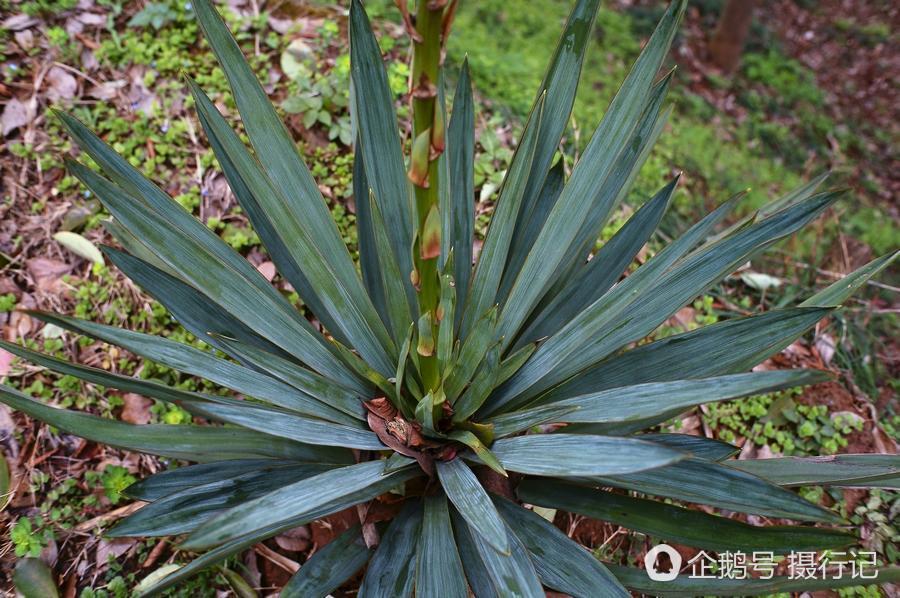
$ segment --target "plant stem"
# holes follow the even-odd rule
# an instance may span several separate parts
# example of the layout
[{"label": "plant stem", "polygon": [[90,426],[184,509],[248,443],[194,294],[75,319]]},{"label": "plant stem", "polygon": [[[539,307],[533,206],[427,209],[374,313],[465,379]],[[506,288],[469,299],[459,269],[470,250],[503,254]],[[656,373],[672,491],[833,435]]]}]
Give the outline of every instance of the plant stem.
[{"label": "plant stem", "polygon": [[[431,314],[431,325],[435,328],[438,321],[435,314],[440,294],[438,263],[440,243],[440,226],[438,193],[439,181],[438,157],[443,150],[443,118],[435,112],[441,109],[437,101],[437,86],[440,74],[442,25],[445,3],[432,0],[418,0],[414,28],[411,91],[413,115],[413,148],[409,175],[414,185],[418,219],[418,232],[414,248],[414,259],[417,278],[420,314]],[[424,381],[429,390],[435,390],[439,384],[440,378],[436,356],[421,344],[418,348]],[[436,338],[436,327],[432,335]]]}]

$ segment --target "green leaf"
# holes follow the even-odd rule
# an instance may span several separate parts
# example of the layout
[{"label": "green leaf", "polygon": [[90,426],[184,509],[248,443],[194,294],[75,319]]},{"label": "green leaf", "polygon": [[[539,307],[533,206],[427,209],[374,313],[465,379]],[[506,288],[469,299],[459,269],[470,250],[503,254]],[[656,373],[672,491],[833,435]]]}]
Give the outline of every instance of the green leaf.
[{"label": "green leaf", "polygon": [[375,487],[353,493],[327,503],[307,513],[301,518],[295,519],[285,524],[265,527],[207,552],[148,588],[141,594],[141,598],[148,598],[159,595],[164,591],[194,576],[213,564],[239,553],[249,547],[290,528],[300,526],[325,517],[371,499],[371,492],[380,490],[388,491],[397,478],[386,478]]},{"label": "green leaf", "polygon": [[[216,357],[210,353],[172,340],[60,315],[34,311],[29,313],[34,317],[118,346],[143,357],[185,373],[201,377],[241,393],[287,409],[328,420],[351,425],[364,418],[360,401],[356,399],[355,419],[329,406],[331,397],[295,388],[260,372]],[[256,365],[264,365],[270,361],[287,365],[292,373],[307,371],[293,363],[250,346],[225,339],[221,339],[223,345],[236,344],[242,348],[241,352],[265,356],[265,360],[249,360]],[[337,388],[334,383],[321,379],[321,387]]]},{"label": "green leaf", "polygon": [[599,595],[624,598],[630,596],[614,576],[586,549],[568,537],[543,517],[508,500],[497,497],[493,499],[502,516],[531,555],[537,573],[544,585],[577,598],[588,598]]},{"label": "green leaf", "polygon": [[280,592],[280,596],[286,598],[301,598],[326,596],[338,588],[364,566],[369,559],[371,552],[364,542],[359,526],[354,526],[337,537],[316,552],[289,581]]},{"label": "green leaf", "polygon": [[478,598],[498,598],[498,593],[475,544],[475,540],[469,526],[454,512],[453,517],[455,521],[454,530],[456,543],[471,593]]},{"label": "green leaf", "polygon": [[458,511],[453,512],[453,523],[456,530],[466,527],[470,533],[469,537],[484,567],[483,571],[492,585],[496,596],[543,598],[547,595],[543,590],[534,566],[528,553],[514,533],[500,520],[510,550],[507,554],[499,553],[480,531],[461,517]]},{"label": "green leaf", "polygon": [[497,311],[496,307],[492,307],[480,317],[471,334],[463,340],[458,355],[443,384],[445,393],[451,402],[456,401],[466,384],[470,382],[477,369],[485,357],[492,342],[496,325]]},{"label": "green leaf", "polygon": [[[229,154],[229,149],[245,155],[247,150],[208,99],[192,80],[188,79],[196,103],[201,124],[206,132],[215,155],[238,202],[248,217],[276,266],[278,272],[295,287],[299,295],[326,327],[339,339],[346,342],[343,328],[332,316],[319,296],[318,292],[295,257],[298,247],[284,239],[280,231],[284,231],[284,222],[290,223],[290,218],[285,219],[283,213],[286,209],[290,212],[290,206],[279,205],[271,206],[279,201],[278,194],[269,184],[267,194],[259,196],[260,188],[253,189],[243,179],[238,166]],[[263,166],[251,161],[261,172]],[[265,179],[264,174],[257,178]]]},{"label": "green leaf", "polygon": [[619,154],[626,145],[637,125],[643,110],[644,100],[667,53],[685,8],[686,2],[673,2],[666,13],[610,105],[572,174],[571,178],[548,216],[511,289],[500,322],[500,334],[506,337],[506,342],[511,343],[515,334],[552,282],[571,244],[575,241],[581,226],[591,211],[609,211],[612,206],[597,208],[594,203]]},{"label": "green leaf", "polygon": [[822,290],[800,304],[803,307],[819,306],[824,307],[837,307],[847,300],[851,295],[869,280],[887,267],[900,255],[900,250],[875,259],[836,282]]},{"label": "green leaf", "polygon": [[480,462],[487,466],[502,476],[509,476],[496,457],[474,433],[468,430],[457,429],[448,433],[447,437],[468,446],[473,452]]},{"label": "green leaf", "polygon": [[476,319],[489,310],[495,303],[515,227],[516,217],[520,210],[529,172],[531,168],[540,128],[545,98],[545,94],[536,103],[530,115],[520,142],[516,149],[501,188],[494,212],[479,255],[464,309],[465,314],[461,322],[460,338],[466,339],[473,325],[477,325]]},{"label": "green leaf", "polygon": [[696,458],[691,458],[658,469],[624,475],[594,478],[595,482],[668,498],[709,505],[733,511],[763,515],[769,517],[832,522],[841,522],[842,518],[801,498],[793,492],[785,490],[762,479],[726,465]]},{"label": "green leaf", "polygon": [[643,569],[637,569],[611,564],[607,566],[623,584],[639,593],[661,597],[725,596],[779,595],[783,593],[800,594],[863,585],[897,583],[900,579],[900,567],[886,567],[866,572],[874,574],[874,579],[861,579],[856,576],[829,577],[825,579],[794,579],[784,576],[774,576],[769,579],[756,579],[698,578],[682,575],[671,581],[651,581]]},{"label": "green leaf", "polygon": [[415,589],[418,596],[440,596],[450,598],[466,598],[467,594],[464,575],[460,558],[454,539],[447,499],[443,492],[435,495],[424,497],[424,512],[417,552]]},{"label": "green leaf", "polygon": [[203,524],[182,544],[183,548],[192,550],[218,545],[264,529],[279,529],[292,526],[293,522],[300,520],[328,503],[353,495],[366,496],[359,503],[374,497],[418,474],[413,466],[388,474],[383,473],[384,464],[380,461],[369,461],[329,471],[280,488],[268,494],[230,509]]},{"label": "green leaf", "polygon": [[600,250],[592,259],[574,272],[572,277],[567,280],[563,289],[541,310],[540,314],[521,336],[525,339],[538,339],[549,336],[603,295],[615,284],[656,229],[672,198],[678,177],[662,189],[629,219],[623,226]]},{"label": "green leaf", "polygon": [[545,383],[534,389],[529,388],[541,378],[559,369],[562,362],[574,362],[575,347],[598,341],[598,334],[596,329],[609,324],[639,296],[653,285],[658,278],[697,244],[729,213],[740,197],[735,196],[718,207],[648,261],[573,319],[540,346],[532,357],[492,398],[489,404],[491,411],[496,411],[515,398],[514,407],[523,404],[530,398],[553,384]]},{"label": "green leaf", "polygon": [[[74,117],[57,111],[56,115],[81,149],[97,162],[115,185],[112,185],[91,171],[87,171],[95,179],[103,180],[106,186],[117,187],[116,194],[154,214],[154,218],[166,221],[172,232],[192,238],[227,269],[233,270],[259,293],[270,296],[277,294],[265,278],[245,259],[229,246],[210,229],[196,219],[180,205],[145,177],[126,160],[119,155]],[[119,218],[119,223],[151,250],[153,238],[142,234]],[[67,161],[68,166],[75,165],[75,169],[85,169],[76,163]]]},{"label": "green leaf", "polygon": [[492,425],[497,438],[509,436],[528,429],[539,424],[556,421],[564,421],[564,417],[575,411],[578,407],[567,405],[552,404],[525,410],[509,412],[489,419],[486,423]]},{"label": "green leaf", "polygon": [[[408,280],[402,273],[393,255],[390,244],[389,228],[385,222],[375,200],[374,195],[370,193],[368,198],[377,255],[379,262],[379,270],[382,274],[383,293],[386,301],[385,311],[396,343],[399,344],[405,336],[409,326],[413,321],[413,314],[406,296],[404,280]],[[362,197],[357,201],[361,204],[366,201],[366,197]]]},{"label": "green leaf", "polygon": [[71,363],[39,353],[18,345],[0,340],[0,347],[18,356],[62,374],[73,376],[91,383],[128,392],[132,392],[176,404],[186,408],[195,406],[206,401],[205,396],[194,392],[183,391],[157,382],[112,373],[99,369]]},{"label": "green leaf", "polygon": [[394,98],[389,86],[380,50],[367,16],[360,2],[355,0],[351,3],[349,24],[351,77],[353,86],[353,112],[359,131],[358,155],[363,161],[368,180],[382,214],[391,225],[388,229],[395,259],[399,268],[405,275],[401,278],[411,305],[415,305],[415,294],[408,276],[413,271],[412,252],[414,224],[417,220],[404,164],[394,105]]},{"label": "green leaf", "polygon": [[177,273],[163,261],[157,257],[154,253],[127,229],[121,223],[111,218],[109,218],[101,222],[106,231],[117,240],[128,253],[147,263],[171,276],[177,278]]},{"label": "green leaf", "polygon": [[[298,466],[298,462],[269,459],[240,459],[179,467],[166,470],[143,479],[129,486],[124,492],[126,496],[139,500],[151,502],[162,498],[197,486],[230,479],[253,472],[275,470],[283,467]],[[344,465],[352,463],[352,456],[348,451]]]},{"label": "green leaf", "polygon": [[638,434],[637,438],[664,445],[677,450],[688,453],[698,458],[714,461],[720,461],[736,455],[740,450],[740,448],[725,442],[704,437],[687,434],[665,433]]},{"label": "green leaf", "polygon": [[202,293],[180,279],[154,266],[150,263],[109,247],[103,247],[104,251],[113,263],[129,278],[158,301],[188,330],[206,343],[227,353],[226,349],[211,335],[215,333],[240,339],[244,342],[286,357],[290,355],[253,331],[237,318],[226,311]]},{"label": "green leaf", "polygon": [[675,71],[671,71],[654,85],[651,89],[636,127],[627,143],[618,155],[612,169],[597,194],[586,219],[581,225],[562,262],[566,266],[556,273],[553,287],[557,288],[569,278],[571,272],[583,264],[593,249],[609,216],[629,192],[634,181],[665,127],[671,108],[662,107]]},{"label": "green leaf", "polygon": [[423,509],[420,500],[409,500],[390,524],[370,562],[358,594],[360,598],[377,598],[388,596],[399,598],[406,598],[412,595],[413,587],[415,581],[417,544],[421,531]]},{"label": "green leaf", "polygon": [[[705,247],[685,257],[659,276],[639,275],[646,267],[651,274],[665,262],[679,242],[671,244],[606,295],[624,298],[612,307],[602,297],[542,345],[535,355],[510,382],[506,395],[511,394],[514,388],[530,386],[528,395],[543,390],[592,365],[628,343],[643,338],[682,306],[743,263],[751,256],[810,222],[838,198],[837,193],[824,193],[789,208],[759,223],[739,231],[732,236]],[[527,381],[542,376],[539,384],[529,386]],[[644,290],[639,301],[628,294]],[[653,279],[649,286],[641,287],[647,279]],[[511,385],[518,378],[518,384]]]},{"label": "green leaf", "polygon": [[209,397],[209,400],[192,406],[194,412],[216,420],[236,425],[270,435],[315,445],[342,447],[364,450],[382,450],[386,449],[375,434],[367,429],[329,422],[301,415],[284,410],[247,401]]},{"label": "green leaf", "polygon": [[529,474],[553,476],[580,476],[611,475],[634,472],[663,466],[684,459],[683,454],[663,446],[630,438],[611,437],[565,434],[540,434],[498,439],[491,448],[505,469]]},{"label": "green leaf", "polygon": [[70,231],[61,231],[53,234],[53,239],[73,253],[95,264],[103,265],[105,263],[102,254],[93,243],[81,235]]},{"label": "green leaf", "polygon": [[788,457],[765,459],[751,459],[725,462],[730,466],[783,486],[826,485],[863,487],[880,487],[885,483],[894,488],[900,481],[900,456],[894,455],[866,454],[843,454],[841,455],[806,457]]},{"label": "green leaf", "polygon": [[250,191],[238,197],[252,198],[258,205],[249,212],[267,225],[261,229],[276,236],[281,243],[274,243],[274,249],[284,249],[288,255],[280,255],[280,261],[291,260],[303,273],[306,278],[306,292],[313,293],[331,316],[333,325],[337,325],[366,360],[386,375],[391,370],[396,354],[396,349],[353,267],[347,275],[342,275],[337,266],[328,260],[323,252],[328,245],[319,230],[307,224],[309,216],[297,208],[304,203],[296,201],[289,201],[267,177],[259,161],[255,160],[206,95],[192,80],[188,79],[202,125],[229,180],[240,183],[233,186]]},{"label": "green leaf", "polygon": [[[381,315],[386,326],[390,324],[387,313],[387,300],[385,296],[383,281],[383,275],[381,271],[370,205],[365,199],[370,196],[371,191],[367,180],[364,163],[361,156],[354,156],[352,180],[353,197],[356,210],[356,223],[358,252],[363,284],[377,311]],[[359,146],[358,139],[355,145]]]},{"label": "green leaf", "polygon": [[[540,125],[533,163],[524,195],[522,208],[518,215],[508,272],[504,277],[504,285],[511,284],[520,267],[527,251],[546,219],[546,211],[556,200],[553,196],[552,185],[547,182],[554,176],[550,166],[569,121],[580,77],[586,51],[592,39],[591,31],[600,6],[599,0],[580,0],[573,9],[563,30],[536,96],[535,105],[541,100],[541,95],[546,93],[544,111],[545,115]],[[505,298],[509,287],[505,286],[501,293],[501,298]],[[549,186],[550,194],[543,193]]]},{"label": "green leaf", "polygon": [[771,551],[777,554],[844,547],[854,543],[855,537],[843,531],[824,528],[792,526],[754,526],[738,521],[708,514],[701,511],[555,481],[527,479],[521,483],[517,492],[519,498],[524,502],[573,512],[621,526],[664,540],[716,551]]},{"label": "green leaf", "polygon": [[686,374],[693,378],[702,378],[746,371],[787,346],[817,322],[830,313],[830,309],[790,308],[747,317],[731,319],[646,344],[613,356],[549,391],[537,400],[539,404],[556,403],[561,400],[593,392],[645,383],[669,381],[683,378]]},{"label": "green leaf", "polygon": [[[549,214],[559,198],[565,185],[565,177],[564,160],[561,156],[547,174],[539,194],[530,194],[526,191],[525,201],[532,197],[532,206],[523,206],[513,239],[508,262],[498,295],[499,299],[505,299],[528,253],[533,246]],[[528,182],[536,180],[533,176]]]},{"label": "green leaf", "polygon": [[[468,60],[464,58],[457,84],[447,134],[447,145],[446,154],[448,165],[447,180],[452,182],[445,204],[440,206],[442,221],[442,264],[446,262],[452,251],[454,263],[452,272],[456,291],[456,305],[464,305],[472,273],[475,211],[474,176],[474,107],[472,85],[470,78]],[[455,327],[459,326],[463,311],[460,307],[454,317]]]},{"label": "green leaf", "polygon": [[[501,372],[499,367],[500,353],[499,342],[489,349],[477,373],[465,391],[454,404],[453,422],[464,422],[480,408],[491,392],[497,385],[497,378]],[[477,335],[473,334],[468,339],[473,339]]]},{"label": "green leaf", "polygon": [[69,163],[70,170],[90,189],[115,217],[146,243],[151,243],[157,254],[178,271],[190,283],[209,296],[223,308],[241,319],[252,329],[329,377],[343,380],[349,373],[341,361],[329,351],[320,334],[271,286],[266,286],[267,291],[254,292],[254,288],[247,278],[218,258],[213,252],[194,237],[183,233],[155,213],[142,208],[140,203],[92,171],[76,163]]},{"label": "green leaf", "polygon": [[245,129],[259,161],[263,166],[269,179],[282,198],[288,198],[299,222],[307,223],[308,229],[316,235],[318,246],[338,278],[346,285],[359,278],[328,207],[322,196],[314,179],[298,153],[292,137],[276,113],[264,90],[252,72],[240,49],[210,0],[201,0],[192,4],[195,15],[229,82]]},{"label": "green leaf", "polygon": [[688,380],[652,383],[610,389],[557,402],[552,404],[560,407],[567,406],[578,408],[562,417],[561,422],[622,422],[641,420],[698,405],[778,391],[783,389],[820,383],[833,379],[828,373],[818,370],[776,370]]},{"label": "green leaf", "polygon": [[57,598],[59,594],[52,571],[39,558],[25,558],[17,560],[12,576],[12,581],[16,589],[16,593],[24,598]]},{"label": "green leaf", "polygon": [[461,459],[456,458],[450,461],[437,461],[436,466],[438,476],[445,493],[456,509],[477,534],[492,547],[503,554],[509,554],[510,549],[505,526],[487,493],[475,475]]},{"label": "green leaf", "polygon": [[121,521],[106,533],[112,537],[135,536],[162,536],[183,534],[192,531],[211,517],[227,509],[266,494],[281,487],[332,469],[327,465],[295,463],[291,466],[271,467],[261,467],[256,470],[225,479],[192,486],[168,495],[145,506]]},{"label": "green leaf", "polygon": [[346,450],[313,446],[277,438],[251,431],[233,428],[187,425],[132,425],[45,405],[8,387],[0,385],[0,401],[32,417],[67,432],[95,442],[100,442],[114,447],[176,459],[203,462],[233,459],[256,458],[291,459],[303,461],[341,463],[346,461]]},{"label": "green leaf", "polygon": [[362,393],[353,389],[352,385],[356,382],[355,378],[346,378],[343,385],[338,382],[330,380],[293,362],[250,345],[224,336],[216,336],[217,341],[223,346],[227,352],[244,360],[260,370],[265,372],[325,404],[358,420],[365,420],[365,411],[362,402],[363,398],[371,397],[371,390]]}]

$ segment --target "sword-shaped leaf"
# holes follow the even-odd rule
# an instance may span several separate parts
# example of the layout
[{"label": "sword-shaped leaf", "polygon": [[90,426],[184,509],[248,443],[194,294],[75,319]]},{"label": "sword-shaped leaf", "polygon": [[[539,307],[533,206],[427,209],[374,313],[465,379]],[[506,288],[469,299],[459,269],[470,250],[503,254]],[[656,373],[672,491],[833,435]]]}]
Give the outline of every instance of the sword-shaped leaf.
[{"label": "sword-shaped leaf", "polygon": [[826,485],[868,487],[887,487],[896,488],[900,482],[900,456],[875,454],[844,454],[828,456],[806,457],[788,457],[765,459],[753,459],[726,461],[727,465],[770,481],[781,486]]},{"label": "sword-shaped leaf", "polygon": [[326,596],[338,588],[364,566],[369,559],[371,553],[362,536],[359,526],[354,526],[331,541],[315,553],[288,582],[281,590],[280,597],[289,598],[304,598],[316,596]]},{"label": "sword-shaped leaf", "polygon": [[458,530],[463,527],[467,527],[470,533],[469,538],[483,565],[483,571],[493,587],[494,593],[498,596],[512,596],[526,598],[543,598],[547,595],[543,590],[534,565],[528,552],[517,537],[501,520],[510,550],[507,554],[498,552],[493,545],[456,511],[453,514],[454,528]]},{"label": "sword-shaped leaf", "polygon": [[307,445],[247,430],[225,427],[153,424],[149,425],[133,425],[45,405],[6,386],[0,386],[0,401],[32,417],[67,432],[95,442],[101,442],[118,448],[177,459],[199,462],[254,458],[288,459],[321,463],[335,463],[346,462],[347,450]]},{"label": "sword-shaped leaf", "polygon": [[586,549],[568,537],[543,517],[508,500],[498,497],[493,500],[502,516],[531,555],[533,564],[542,582],[549,587],[578,598],[587,598],[598,595],[625,598],[629,595],[616,578]]},{"label": "sword-shaped leaf", "polygon": [[[285,249],[286,255],[279,254],[280,261],[290,261],[304,274],[306,282],[306,291],[312,294],[331,317],[330,322],[341,330],[365,359],[384,373],[390,372],[396,349],[355,271],[349,276],[341,278],[336,268],[325,256],[324,251],[327,245],[314,228],[301,219],[307,216],[294,208],[302,203],[288,200],[269,179],[260,162],[249,153],[237,134],[227,123],[206,95],[192,80],[188,79],[202,125],[229,180],[235,182],[235,187],[247,191],[238,197],[251,198],[249,214],[264,223],[260,231],[274,234],[279,241],[274,244],[274,249]],[[251,207],[255,200],[258,209]]]},{"label": "sword-shaped leaf", "polygon": [[442,262],[446,262],[452,251],[454,263],[452,272],[455,283],[457,312],[454,317],[454,325],[458,328],[472,273],[475,210],[474,175],[474,102],[467,58],[462,65],[454,97],[447,135],[448,176],[444,177],[451,181],[450,193],[446,195],[446,205],[441,205],[440,209],[442,220]]},{"label": "sword-shaped leaf", "polygon": [[383,596],[393,596],[399,598],[406,598],[412,594],[415,579],[417,547],[422,525],[423,509],[421,500],[410,500],[390,524],[370,562],[358,594],[360,598],[379,598]]},{"label": "sword-shaped leaf", "polygon": [[436,465],[438,476],[445,493],[458,512],[472,528],[486,542],[497,551],[508,555],[510,550],[506,529],[504,524],[486,491],[470,468],[459,457],[449,461],[438,461]]},{"label": "sword-shaped leaf", "polygon": [[441,596],[449,598],[465,598],[467,593],[464,575],[457,547],[455,543],[447,499],[443,493],[424,497],[424,512],[417,550],[415,587],[417,596]]},{"label": "sword-shaped leaf", "polygon": [[500,439],[493,444],[492,450],[505,469],[528,474],[563,477],[579,476],[612,475],[619,473],[628,473],[665,466],[685,458],[684,454],[663,446],[631,438],[610,437],[568,434],[537,434]]},{"label": "sword-shaped leaf", "polygon": [[735,520],[663,503],[561,482],[529,479],[522,482],[518,489],[518,497],[525,502],[551,508],[562,509],[618,525],[665,540],[716,551],[770,551],[776,554],[785,554],[795,551],[833,549],[851,545],[856,537],[844,531],[824,528],[793,526],[754,526]]},{"label": "sword-shaped leaf", "polygon": [[411,305],[415,305],[415,294],[408,278],[413,269],[412,254],[414,224],[417,220],[404,164],[394,105],[394,100],[387,78],[380,49],[364,9],[358,0],[353,0],[350,7],[350,61],[354,103],[353,112],[359,131],[358,159],[362,159],[369,184],[382,214],[391,225],[388,231],[396,263],[404,275],[402,279]]},{"label": "sword-shaped leaf", "polygon": [[325,505],[352,496],[359,502],[371,499],[418,474],[411,466],[388,474],[383,473],[384,464],[380,461],[370,461],[328,471],[283,487],[268,494],[235,507],[208,521],[191,534],[182,546],[186,549],[206,548],[232,541],[264,529],[273,530],[289,529],[297,521],[301,521]]}]

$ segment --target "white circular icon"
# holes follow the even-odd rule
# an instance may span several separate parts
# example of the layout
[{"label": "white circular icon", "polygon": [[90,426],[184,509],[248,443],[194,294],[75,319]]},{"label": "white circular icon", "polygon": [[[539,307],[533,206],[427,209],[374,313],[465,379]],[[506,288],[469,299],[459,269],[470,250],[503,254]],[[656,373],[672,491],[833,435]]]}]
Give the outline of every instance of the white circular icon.
[{"label": "white circular icon", "polygon": [[[651,549],[644,558],[645,568],[650,579],[654,581],[659,581],[666,582],[675,580],[678,577],[682,563],[682,557],[673,547],[666,544],[659,544]],[[662,553],[668,555],[671,562],[671,569],[667,572],[661,572],[657,570],[657,558]]]}]

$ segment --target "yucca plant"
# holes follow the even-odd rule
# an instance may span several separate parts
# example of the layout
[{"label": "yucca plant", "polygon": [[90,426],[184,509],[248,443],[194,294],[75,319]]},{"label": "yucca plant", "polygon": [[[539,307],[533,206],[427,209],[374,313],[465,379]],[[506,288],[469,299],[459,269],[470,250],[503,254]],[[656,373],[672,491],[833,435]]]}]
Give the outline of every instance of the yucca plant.
[{"label": "yucca plant", "polygon": [[[412,43],[410,156],[406,161],[381,55],[363,7],[354,0],[349,14],[356,149],[354,177],[361,273],[357,270],[307,167],[210,0],[194,0],[195,14],[232,87],[252,152],[195,83],[188,81],[203,128],[231,188],[283,276],[322,326],[315,327],[239,255],[70,115],[58,117],[103,174],[74,161],[68,167],[113,215],[107,227],[124,249],[104,248],[111,261],[164,306],[210,350],[57,314],[33,313],[41,320],[106,342],[234,391],[234,398],[191,392],[63,361],[5,342],[2,347],[39,365],[97,384],[177,404],[216,425],[131,425],[52,407],[2,386],[0,401],[62,430],[113,446],[195,463],[150,476],[127,489],[130,496],[150,503],[111,529],[110,536],[184,536],[180,549],[207,552],[147,590],[156,594],[269,536],[355,506],[361,522],[316,552],[283,589],[281,596],[325,596],[365,567],[361,596],[544,596],[543,586],[575,596],[628,596],[626,588],[658,594],[749,594],[829,584],[791,579],[650,581],[642,570],[604,564],[524,504],[567,510],[621,525],[658,539],[718,551],[788,551],[842,548],[855,542],[839,517],[784,488],[803,484],[896,485],[900,469],[897,456],[845,456],[823,459],[733,460],[738,447],[701,437],[670,433],[641,433],[696,405],[824,381],[827,374],[808,370],[746,372],[811,328],[895,256],[882,257],[796,306],[729,320],[652,342],[639,343],[675,312],[755,255],[817,217],[840,195],[816,190],[821,178],[717,233],[738,198],[730,199],[622,279],[660,221],[677,186],[675,179],[644,204],[608,242],[593,252],[600,229],[626,193],[666,121],[664,102],[672,74],[657,79],[686,3],[671,4],[567,179],[555,155],[566,128],[599,0],[579,0],[565,26],[502,186],[480,254],[473,260],[474,211],[473,190],[474,106],[467,65],[462,65],[448,119],[441,70],[443,49],[456,2],[419,0],[413,15],[399,2]],[[759,525],[678,505],[685,502],[769,518],[838,525]],[[388,524],[371,522],[376,501],[395,514]],[[882,569],[876,584],[898,579],[898,569]]]}]

